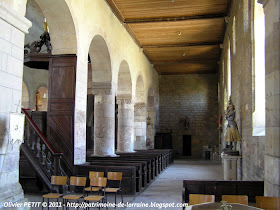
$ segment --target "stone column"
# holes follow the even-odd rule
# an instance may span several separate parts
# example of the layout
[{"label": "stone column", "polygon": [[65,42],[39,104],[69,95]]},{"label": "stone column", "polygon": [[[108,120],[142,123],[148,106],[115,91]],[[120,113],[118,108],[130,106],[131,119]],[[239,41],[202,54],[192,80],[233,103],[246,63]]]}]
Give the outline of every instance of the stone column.
[{"label": "stone column", "polygon": [[280,87],[279,83],[280,79],[280,20],[279,22],[280,14],[280,4],[279,0],[259,0],[259,2],[263,4],[265,16],[265,47],[266,85],[266,137],[265,160],[265,170],[264,174],[265,188],[264,196],[280,196],[280,126],[279,115],[280,117],[280,99],[279,95]]},{"label": "stone column", "polygon": [[134,120],[135,130],[135,143],[134,148],[137,149],[146,149],[146,131],[147,127],[146,116],[146,104],[144,103],[136,103],[135,106],[134,114],[135,118]]},{"label": "stone column", "polygon": [[93,94],[95,95],[94,108],[94,156],[115,156],[115,90],[112,88],[106,88],[102,89],[98,88],[98,89],[93,87]]},{"label": "stone column", "polygon": [[117,99],[118,107],[118,152],[134,152],[134,104],[131,99]]},{"label": "stone column", "polygon": [[[1,56],[0,63],[0,208],[4,206],[4,202],[10,201],[15,202],[23,199],[24,197],[22,188],[19,182],[19,159],[21,142],[13,142],[9,135],[10,115],[11,112],[15,112],[20,113],[22,89],[24,39],[25,33],[28,33],[28,29],[33,24],[24,17],[26,1],[17,1],[17,4],[13,4],[12,1],[5,1],[8,3],[12,2],[10,6],[1,1],[0,4],[0,58]],[[19,7],[14,7],[16,5]]]}]

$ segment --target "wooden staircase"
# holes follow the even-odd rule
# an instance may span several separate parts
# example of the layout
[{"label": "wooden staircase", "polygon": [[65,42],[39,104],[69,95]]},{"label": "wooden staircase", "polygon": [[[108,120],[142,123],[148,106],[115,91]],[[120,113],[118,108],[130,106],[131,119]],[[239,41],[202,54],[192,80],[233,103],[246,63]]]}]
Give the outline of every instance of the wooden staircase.
[{"label": "wooden staircase", "polygon": [[[50,181],[52,175],[62,175],[71,176],[72,171],[65,163],[63,156],[63,154],[55,151],[52,146],[35,123],[31,118],[29,110],[22,109],[22,111],[25,115],[25,127],[24,142],[21,146],[20,172],[20,180],[25,191],[29,191],[36,190],[42,190],[44,187],[51,190],[51,185]],[[36,184],[34,186],[34,180]]]}]

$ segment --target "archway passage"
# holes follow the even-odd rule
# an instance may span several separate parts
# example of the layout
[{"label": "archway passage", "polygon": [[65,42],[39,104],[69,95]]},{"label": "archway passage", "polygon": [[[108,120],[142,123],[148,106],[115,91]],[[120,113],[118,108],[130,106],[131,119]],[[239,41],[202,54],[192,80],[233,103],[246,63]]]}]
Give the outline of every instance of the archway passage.
[{"label": "archway passage", "polygon": [[106,42],[102,36],[100,35],[96,35],[92,40],[89,50],[89,54],[91,62],[92,72],[92,79],[93,85],[98,86],[105,83],[108,85],[112,82],[111,62],[109,50],[107,46]]},{"label": "archway passage", "polygon": [[117,95],[118,113],[118,117],[117,130],[118,128],[117,137],[118,135],[117,142],[117,151],[120,152],[133,152],[134,150],[134,105],[132,101],[132,85],[130,71],[128,63],[126,61],[122,61],[120,65],[118,77],[118,90]]},{"label": "archway passage", "polygon": [[146,119],[146,112],[145,95],[145,91],[144,82],[142,76],[138,76],[136,84],[136,96],[134,110],[134,115],[135,135],[135,143],[134,148],[137,149],[146,149],[146,126],[147,128]]},{"label": "archway passage", "polygon": [[115,156],[115,90],[115,86],[112,82],[112,75],[110,54],[106,42],[102,36],[96,35],[92,40],[89,50],[89,54],[91,62],[92,74],[92,82],[91,89],[89,89],[88,93],[90,96],[90,91],[94,96],[94,131],[93,156]]}]

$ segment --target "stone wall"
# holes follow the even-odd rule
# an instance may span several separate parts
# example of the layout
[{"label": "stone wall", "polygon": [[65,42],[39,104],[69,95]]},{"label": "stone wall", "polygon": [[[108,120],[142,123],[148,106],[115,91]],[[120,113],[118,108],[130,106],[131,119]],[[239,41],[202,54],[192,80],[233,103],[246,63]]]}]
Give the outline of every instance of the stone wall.
[{"label": "stone wall", "polygon": [[[239,131],[242,137],[241,149],[242,155],[242,174],[239,174],[239,178],[245,180],[263,180],[264,172],[264,159],[265,137],[255,136],[252,135],[252,115],[254,108],[254,80],[252,62],[253,64],[252,45],[252,10],[251,1],[233,1],[232,7],[228,23],[224,41],[222,48],[222,53],[220,62],[219,77],[219,105],[220,103],[219,110],[223,117],[223,130],[220,137],[223,143],[226,129],[225,111],[228,103],[228,97],[231,95],[232,101],[235,106],[236,112],[236,118],[235,116]],[[229,65],[228,64],[228,50],[230,46],[231,70],[231,85],[227,82]],[[233,28],[234,16],[236,21],[235,26],[235,42]],[[231,94],[228,92],[229,86],[231,86]]]},{"label": "stone wall", "polygon": [[[205,145],[214,145],[219,144],[217,125],[218,115],[217,84],[217,75],[202,75],[180,75],[176,76],[170,75],[161,75],[159,82],[160,120],[159,129],[160,132],[172,132],[172,144],[176,154],[181,156],[182,154],[183,135],[191,135],[192,141],[192,154],[191,158],[202,158],[202,147]],[[184,124],[186,116],[188,116],[190,124],[190,128],[186,131]]]},{"label": "stone wall", "polygon": [[19,183],[19,168],[18,164],[19,160],[19,155],[20,143],[14,143],[13,146],[9,136],[10,122],[10,112],[15,112],[20,113],[22,87],[23,57],[24,33],[27,33],[31,24],[24,16],[25,10],[24,1],[17,1],[17,5],[11,4],[7,4],[2,1],[0,1],[0,60],[0,208],[2,207],[5,201],[17,201],[23,199],[23,192],[20,184]]}]

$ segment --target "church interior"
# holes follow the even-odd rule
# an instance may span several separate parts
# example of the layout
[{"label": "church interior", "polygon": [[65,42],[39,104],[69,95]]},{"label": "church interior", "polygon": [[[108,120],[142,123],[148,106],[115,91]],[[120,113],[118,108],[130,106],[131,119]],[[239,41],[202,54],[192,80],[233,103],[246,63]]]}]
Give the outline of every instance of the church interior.
[{"label": "church interior", "polygon": [[[107,182],[105,189],[96,191],[109,194],[110,172],[122,174],[120,180],[115,177],[113,181],[120,181],[117,192],[117,200],[122,192],[125,201],[134,203],[157,201],[179,202],[191,204],[193,194],[206,194],[215,196],[213,202],[220,205],[224,195],[247,195],[247,203],[262,209],[280,209],[280,127],[279,114],[280,100],[279,96],[280,84],[280,2],[275,0],[80,0],[0,0],[0,194],[0,207],[7,207],[7,202],[24,202],[29,192],[36,192],[39,198],[53,187],[53,176],[66,177],[69,185],[71,177],[87,177],[86,187],[91,186],[90,171],[102,172]],[[264,198],[276,198],[274,207],[264,207],[257,203]],[[173,193],[179,198],[173,199]]]}]

